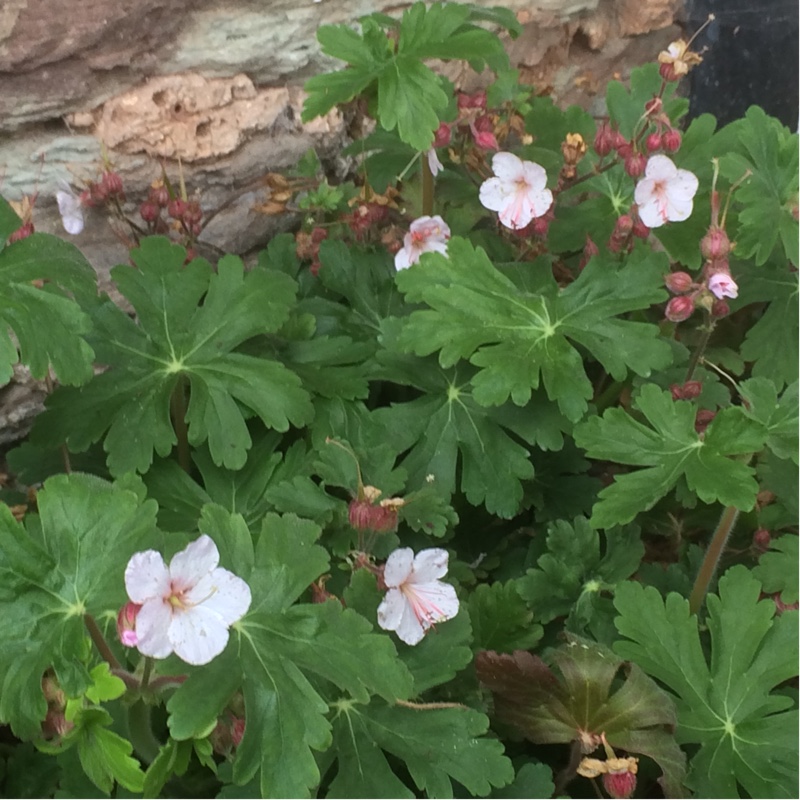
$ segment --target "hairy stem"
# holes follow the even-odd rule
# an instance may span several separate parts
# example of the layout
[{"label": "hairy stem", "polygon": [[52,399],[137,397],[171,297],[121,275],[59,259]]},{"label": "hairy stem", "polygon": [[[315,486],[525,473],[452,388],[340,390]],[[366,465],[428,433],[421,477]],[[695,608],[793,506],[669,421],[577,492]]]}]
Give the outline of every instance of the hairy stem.
[{"label": "hairy stem", "polygon": [[738,517],[739,511],[734,506],[729,506],[724,510],[708,548],[690,595],[689,602],[691,614],[697,614],[702,605],[709,588],[712,579],[727,541]]},{"label": "hairy stem", "polygon": [[565,788],[575,777],[582,758],[582,752],[580,740],[574,739],[571,745],[570,752],[570,758],[568,764],[554,776],[555,780],[555,791],[553,796],[558,797],[563,795]]},{"label": "hairy stem", "polygon": [[692,354],[688,367],[684,383],[688,382],[692,377],[697,366],[704,354],[715,326],[714,322],[709,318],[703,330],[703,336]]},{"label": "hairy stem", "polygon": [[160,743],[153,733],[151,725],[151,708],[140,699],[128,709],[128,729],[130,741],[137,755],[147,764],[151,764],[158,754],[161,747]]},{"label": "hairy stem", "polygon": [[186,384],[185,377],[180,377],[173,390],[170,401],[170,407],[173,426],[177,439],[177,453],[178,463],[185,472],[191,475],[192,465],[188,437],[188,431],[186,423]]},{"label": "hairy stem", "polygon": [[422,180],[422,216],[431,216],[433,213],[434,191],[434,180],[426,154],[423,154],[421,158]]},{"label": "hairy stem", "polygon": [[103,658],[109,665],[112,670],[120,670],[121,666],[111,650],[94,618],[89,614],[84,614],[83,619],[91,639]]}]

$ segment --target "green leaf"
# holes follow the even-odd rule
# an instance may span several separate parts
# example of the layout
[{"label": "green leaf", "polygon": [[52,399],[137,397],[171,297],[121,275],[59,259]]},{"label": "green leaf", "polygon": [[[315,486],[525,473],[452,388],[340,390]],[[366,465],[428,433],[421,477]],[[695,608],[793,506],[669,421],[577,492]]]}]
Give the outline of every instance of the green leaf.
[{"label": "green leaf", "polygon": [[[12,366],[19,360],[28,365],[35,379],[44,379],[51,365],[61,384],[80,385],[91,378],[94,354],[86,339],[92,328],[90,319],[75,301],[87,301],[96,291],[94,269],[74,245],[48,234],[34,234],[5,248],[0,247],[0,387],[8,382],[12,374]],[[18,345],[9,337],[9,329],[13,330]],[[33,281],[46,281],[40,288]]]},{"label": "green leaf", "polygon": [[[126,599],[123,579],[125,566],[133,552],[159,544],[154,524],[156,507],[151,500],[142,505],[137,495],[87,475],[74,474],[51,477],[37,496],[39,515],[27,514],[24,527],[14,520],[6,506],[0,506],[0,609],[0,638],[4,642],[0,658],[0,720],[9,722],[19,737],[32,738],[38,734],[46,709],[39,682],[46,667],[53,665],[68,696],[80,697],[94,682],[84,666],[86,634],[82,615],[89,613],[96,619],[113,618]],[[99,697],[112,689],[97,672]]]},{"label": "green leaf", "polygon": [[114,700],[120,697],[125,693],[126,689],[125,682],[116,676],[111,674],[108,663],[102,662],[90,670],[90,676],[93,684],[86,690],[86,695],[87,699],[96,704],[106,701]]},{"label": "green leaf", "polygon": [[736,566],[719,580],[719,596],[709,594],[707,601],[709,615],[707,623],[711,638],[711,661],[707,661],[699,634],[697,617],[689,614],[688,601],[672,593],[664,601],[656,589],[629,582],[618,587],[614,602],[620,614],[616,622],[619,633],[629,641],[618,641],[614,649],[668,687],[675,697],[678,716],[678,736],[682,743],[700,745],[691,762],[687,785],[700,796],[740,797],[739,785],[752,797],[794,797],[797,793],[797,711],[786,710],[793,702],[784,695],[770,693],[773,687],[797,675],[797,615],[791,612],[774,619],[775,607],[771,601],[759,602],[760,584],[744,567]]},{"label": "green leaf", "polygon": [[798,602],[798,574],[797,567],[799,556],[797,535],[787,534],[771,541],[769,550],[760,557],[757,565],[753,570],[753,576],[761,582],[765,593],[781,593],[781,601],[788,606]]},{"label": "green leaf", "polygon": [[797,464],[799,459],[798,450],[798,384],[796,380],[784,390],[779,401],[776,386],[769,380],[762,378],[753,378],[742,383],[740,387],[741,394],[746,403],[744,410],[747,417],[761,423],[767,431],[766,446],[779,458],[790,458]]},{"label": "green leaf", "polygon": [[542,625],[532,624],[533,615],[518,592],[516,582],[510,581],[505,583],[479,584],[470,595],[468,607],[474,634],[473,649],[506,652],[533,649],[543,635]]},{"label": "green leaf", "polygon": [[609,531],[604,534],[605,546],[602,555],[600,533],[591,527],[585,518],[578,517],[572,523],[560,521],[549,524],[547,535],[547,552],[537,560],[538,568],[528,570],[526,574],[515,582],[519,593],[533,611],[535,618],[543,623],[548,623],[557,617],[569,615],[568,629],[579,632],[601,611],[601,592],[613,591],[615,585],[631,576],[639,566],[645,551],[638,528],[633,526]]},{"label": "green leaf", "polygon": [[620,681],[618,675],[624,663],[605,648],[595,643],[570,636],[567,643],[552,651],[549,656],[556,669],[552,669],[540,658],[521,650],[511,655],[485,651],[476,656],[477,677],[493,692],[495,717],[501,722],[511,726],[528,739],[538,744],[586,743],[589,737],[605,734],[610,746],[649,756],[661,766],[666,794],[671,797],[682,796],[682,783],[685,772],[685,757],[672,736],[675,720],[675,712],[667,694],[635,664],[624,664],[627,675]]},{"label": "green leaf", "polygon": [[245,274],[241,260],[231,255],[220,260],[216,275],[207,262],[197,259],[184,267],[185,250],[160,237],[149,237],[131,254],[138,268],[121,266],[111,271],[117,286],[138,312],[138,324],[108,300],[95,311],[97,358],[112,367],[82,388],[56,392],[33,434],[39,441],[64,442],[79,453],[104,435],[109,468],[115,476],[130,471],[146,472],[155,452],[165,457],[177,441],[170,416],[170,402],[188,392],[188,407],[185,412],[189,442],[196,446],[207,441],[214,462],[234,470],[244,465],[252,441],[244,417],[256,413],[267,427],[282,431],[310,420],[313,410],[298,377],[274,360],[236,352],[235,348],[253,337],[281,328],[294,302],[295,284],[286,274],[257,269]]},{"label": "green leaf", "polygon": [[575,441],[590,457],[647,468],[634,472],[616,476],[613,484],[601,491],[591,519],[593,527],[604,528],[629,522],[641,511],[649,510],[675,486],[681,476],[685,476],[689,488],[705,503],[720,502],[746,511],[753,508],[758,490],[753,469],[740,461],[728,457],[760,452],[766,438],[764,426],[746,416],[739,407],[720,410],[702,438],[694,429],[696,407],[690,402],[673,400],[670,394],[651,384],[643,386],[633,405],[650,424],[643,424],[621,409],[611,408],[601,417],[590,418],[575,428]]},{"label": "green leaf", "polygon": [[553,773],[550,767],[542,763],[528,763],[522,765],[517,771],[515,779],[510,785],[494,791],[490,796],[497,799],[527,798],[531,799],[538,798],[545,800],[552,797],[555,791],[555,786],[553,780]]},{"label": "green leaf", "polygon": [[448,257],[434,253],[424,255],[419,264],[398,274],[397,284],[411,302],[425,302],[431,309],[413,312],[398,339],[402,348],[423,356],[439,350],[439,363],[445,369],[466,358],[481,369],[473,380],[475,400],[483,406],[499,405],[511,398],[516,405],[525,406],[542,381],[547,393],[569,420],[576,421],[584,415],[594,390],[584,368],[583,357],[570,340],[588,350],[616,380],[623,380],[630,370],[644,377],[672,360],[668,345],[659,339],[657,326],[617,318],[620,314],[648,307],[664,298],[662,277],[667,263],[640,249],[620,268],[609,259],[594,258],[575,282],[560,290],[545,263],[530,267],[548,271],[539,280],[536,292],[527,291],[495,269],[482,249],[474,249],[468,241],[454,237],[448,243]]},{"label": "green leaf", "polygon": [[365,707],[341,700],[337,705],[333,731],[337,757],[337,770],[329,789],[328,797],[395,797],[412,798],[417,795],[393,772],[385,752],[404,763],[417,789],[428,797],[453,798],[452,780],[456,780],[473,795],[487,796],[493,786],[504,786],[514,778],[511,763],[502,753],[502,743],[482,736],[488,728],[488,719],[482,714],[467,708],[386,707],[375,703]]}]

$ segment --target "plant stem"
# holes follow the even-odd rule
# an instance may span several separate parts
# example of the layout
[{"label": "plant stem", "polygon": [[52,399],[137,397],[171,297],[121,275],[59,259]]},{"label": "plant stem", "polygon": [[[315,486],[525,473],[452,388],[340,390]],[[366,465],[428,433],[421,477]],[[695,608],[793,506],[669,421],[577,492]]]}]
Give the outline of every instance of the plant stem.
[{"label": "plant stem", "polygon": [[724,510],[713,536],[696,579],[689,598],[690,614],[697,614],[702,605],[712,579],[717,567],[726,543],[738,517],[739,511],[734,506],[729,506]]},{"label": "plant stem", "polygon": [[89,614],[84,614],[84,622],[91,638],[101,655],[108,664],[112,670],[120,670],[121,666],[108,645],[99,627],[93,617]]},{"label": "plant stem", "polygon": [[554,796],[559,797],[564,794],[564,790],[568,783],[576,776],[578,767],[580,764],[582,756],[581,742],[576,739],[572,741],[570,752],[570,759],[568,764],[558,773],[554,777],[555,787]]},{"label": "plant stem", "polygon": [[614,402],[617,400],[625,387],[625,382],[619,381],[614,381],[597,396],[594,402],[598,412],[600,414]]},{"label": "plant stem", "polygon": [[128,729],[129,737],[135,751],[146,764],[151,764],[158,754],[161,747],[160,743],[153,733],[151,725],[151,707],[139,700],[128,709]]},{"label": "plant stem", "polygon": [[705,326],[702,337],[692,355],[687,369],[687,373],[683,383],[688,382],[692,377],[696,368],[708,345],[710,338],[716,324],[709,317]]},{"label": "plant stem", "polygon": [[146,656],[145,660],[142,677],[140,685],[140,691],[144,692],[148,687],[152,671],[153,663],[153,658]]},{"label": "plant stem", "polygon": [[[65,443],[61,443],[60,448],[65,474],[71,474],[72,470],[70,461],[69,452]],[[46,389],[49,396],[54,392],[54,385],[52,380],[48,371],[44,378]]]},{"label": "plant stem", "polygon": [[434,179],[427,157],[424,153],[421,158],[422,180],[422,216],[431,216],[433,213],[434,189]]},{"label": "plant stem", "polygon": [[185,378],[181,375],[174,388],[170,400],[170,407],[173,426],[177,439],[177,456],[179,464],[184,471],[191,475],[192,465],[188,437],[188,431],[186,423],[186,385]]}]

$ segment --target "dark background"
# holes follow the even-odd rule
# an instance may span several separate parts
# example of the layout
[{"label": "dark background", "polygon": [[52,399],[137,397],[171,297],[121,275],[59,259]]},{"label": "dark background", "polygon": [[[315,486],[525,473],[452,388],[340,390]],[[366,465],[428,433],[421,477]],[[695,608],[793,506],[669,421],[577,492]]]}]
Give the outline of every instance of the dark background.
[{"label": "dark background", "polygon": [[685,28],[688,36],[700,28],[711,12],[717,17],[696,39],[691,49],[702,54],[704,61],[690,72],[690,118],[712,112],[721,126],[743,116],[749,105],[759,105],[769,114],[778,118],[793,131],[798,131],[798,18],[800,14],[800,3],[795,0],[687,0]]}]

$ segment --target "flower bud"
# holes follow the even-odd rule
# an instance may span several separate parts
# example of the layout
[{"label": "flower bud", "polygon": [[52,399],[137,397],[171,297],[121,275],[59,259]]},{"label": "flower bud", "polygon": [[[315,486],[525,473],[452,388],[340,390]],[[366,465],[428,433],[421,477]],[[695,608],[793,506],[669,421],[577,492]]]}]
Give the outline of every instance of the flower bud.
[{"label": "flower bud", "polygon": [[715,417],[717,412],[709,409],[701,409],[697,411],[694,428],[698,434],[703,434],[708,426],[713,420]]},{"label": "flower bud", "polygon": [[9,245],[28,237],[34,233],[34,226],[32,222],[28,221],[23,224],[9,235],[7,242]]},{"label": "flower bud", "polygon": [[690,290],[693,285],[693,279],[687,272],[679,271],[665,275],[664,281],[668,290],[675,294],[681,294]]},{"label": "flower bud", "polygon": [[663,80],[670,82],[677,81],[679,77],[672,63],[661,63],[659,66],[659,73]]},{"label": "flower bud", "polygon": [[650,232],[650,228],[637,218],[634,222],[632,229],[632,234],[636,237],[645,240],[649,237]]},{"label": "flower bud", "polygon": [[161,208],[166,208],[170,200],[169,196],[169,192],[166,186],[162,184],[151,186],[148,193],[148,200],[149,200],[155,203]]},{"label": "flower bud", "polygon": [[168,215],[174,219],[182,219],[187,205],[187,202],[179,198],[175,198],[170,200],[167,206]]},{"label": "flower bud", "polygon": [[47,740],[66,735],[71,730],[74,728],[74,723],[66,719],[65,715],[63,710],[51,707],[47,711],[45,718],[42,722],[41,727],[43,738]]},{"label": "flower bud", "polygon": [[701,240],[700,245],[701,252],[704,258],[714,261],[725,260],[730,253],[731,249],[730,241],[725,231],[716,225],[712,225]]},{"label": "flower bud", "polygon": [[92,206],[99,206],[105,204],[109,196],[108,190],[105,184],[102,182],[90,182],[87,190],[88,192],[88,201],[87,205]]},{"label": "flower bud", "polygon": [[665,318],[672,322],[680,322],[684,321],[690,317],[694,310],[694,302],[692,298],[687,296],[678,296],[671,299],[667,304],[665,311]]},{"label": "flower bud", "polygon": [[660,96],[655,96],[645,103],[645,113],[649,116],[660,114],[663,108],[663,101]]},{"label": "flower bud", "polygon": [[684,382],[682,389],[683,399],[689,400],[697,398],[702,393],[702,382],[694,380]]},{"label": "flower bud", "polygon": [[452,125],[442,122],[437,129],[434,135],[433,147],[442,147],[450,144],[452,136]]},{"label": "flower bud", "polygon": [[238,747],[244,735],[246,726],[246,719],[235,716],[232,716],[231,735],[232,743],[234,747]]},{"label": "flower bud", "polygon": [[645,146],[648,152],[654,152],[658,150],[662,147],[662,138],[661,134],[654,132],[647,136],[645,142]]},{"label": "flower bud", "polygon": [[670,129],[661,135],[661,145],[664,150],[669,153],[674,153],[679,150],[682,142],[682,135],[677,129]]},{"label": "flower bud", "polygon": [[152,223],[160,216],[160,209],[158,204],[149,199],[142,202],[139,208],[139,214],[145,222]]},{"label": "flower bud", "polygon": [[644,174],[647,162],[647,159],[645,155],[640,153],[631,153],[625,160],[625,170],[630,177],[637,178]]},{"label": "flower bud", "polygon": [[771,536],[768,530],[761,528],[753,533],[752,548],[762,553],[768,551],[771,541]]},{"label": "flower bud", "polygon": [[624,237],[631,233],[633,229],[633,220],[631,216],[626,214],[623,214],[617,219],[612,236],[619,237]]},{"label": "flower bud", "polygon": [[105,171],[101,178],[101,183],[108,197],[115,196],[124,196],[123,183],[120,175],[113,171]]},{"label": "flower bud", "polygon": [[594,141],[594,148],[597,154],[601,156],[608,155],[613,148],[615,138],[613,133],[607,123],[603,122],[597,130]]},{"label": "flower bud", "polygon": [[138,643],[138,638],[136,632],[136,618],[142,605],[129,601],[120,609],[117,619],[117,632],[119,639],[124,646],[129,647],[135,647]]},{"label": "flower bud", "polygon": [[[720,266],[716,271],[712,272],[708,278],[707,284],[709,292],[720,301],[726,297],[734,299],[738,296],[738,286],[727,270],[727,266],[724,267]],[[724,262],[716,262],[718,266]]]},{"label": "flower bud", "polygon": [[603,785],[610,797],[625,800],[631,796],[636,786],[636,771],[629,769],[623,769],[616,771],[609,771],[602,775]]},{"label": "flower bud", "polygon": [[713,318],[722,318],[728,316],[730,313],[730,307],[726,301],[720,299],[713,302],[710,313]]},{"label": "flower bud", "polygon": [[623,147],[630,144],[628,140],[623,136],[619,130],[615,130],[613,133],[613,138],[612,145],[615,150],[619,151]]}]

